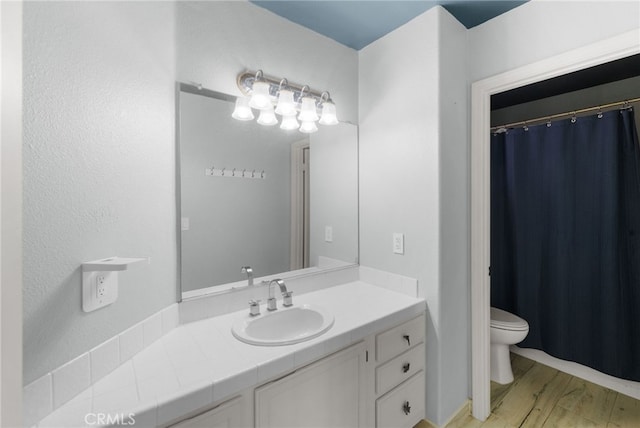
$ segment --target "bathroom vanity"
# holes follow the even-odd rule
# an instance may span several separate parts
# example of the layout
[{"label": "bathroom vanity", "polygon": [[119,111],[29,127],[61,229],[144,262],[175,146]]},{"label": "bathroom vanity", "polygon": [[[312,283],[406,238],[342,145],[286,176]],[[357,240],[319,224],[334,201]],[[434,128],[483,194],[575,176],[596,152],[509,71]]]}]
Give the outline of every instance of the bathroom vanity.
[{"label": "bathroom vanity", "polygon": [[424,314],[383,332],[370,335],[360,342],[269,382],[247,390],[235,397],[216,404],[211,408],[172,425],[173,428],[219,427],[254,427],[259,428],[304,427],[379,427],[410,428],[424,417],[425,392],[424,361]]},{"label": "bathroom vanity", "polygon": [[[294,295],[293,308],[311,307],[324,308],[334,316],[333,326],[320,335],[302,342],[280,346],[259,346],[241,341],[232,334],[232,327],[242,319],[249,318],[249,305],[242,303],[243,309],[221,315],[194,320],[193,314],[181,314],[182,324],[173,329],[39,422],[38,427],[67,427],[88,426],[86,415],[106,415],[112,418],[106,425],[135,421],[135,427],[306,427],[328,426],[361,427],[411,427],[425,416],[425,300],[358,280],[306,292],[292,281],[290,290],[302,292]],[[261,306],[262,317],[286,311],[278,298],[278,311],[268,312],[265,305]],[[182,303],[180,311],[188,310]]]},{"label": "bathroom vanity", "polygon": [[249,390],[245,393],[192,419],[188,419],[173,426],[177,428],[196,427],[250,427],[306,427],[332,426],[357,427],[364,426],[365,384],[365,356],[364,343],[360,343],[272,381]]}]

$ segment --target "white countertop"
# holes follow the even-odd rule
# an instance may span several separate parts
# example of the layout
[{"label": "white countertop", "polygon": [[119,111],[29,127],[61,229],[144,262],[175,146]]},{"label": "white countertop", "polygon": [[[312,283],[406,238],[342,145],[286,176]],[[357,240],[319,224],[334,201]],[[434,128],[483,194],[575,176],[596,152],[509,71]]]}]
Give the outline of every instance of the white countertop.
[{"label": "white countertop", "polygon": [[[135,427],[150,427],[166,423],[190,412],[236,394],[247,388],[260,384],[274,377],[310,363],[360,340],[373,333],[386,329],[424,312],[426,308],[424,300],[391,291],[360,281],[356,281],[300,295],[294,295],[293,305],[307,303],[323,306],[335,315],[335,322],[331,329],[319,337],[298,344],[270,347],[245,344],[232,336],[231,327],[235,320],[248,316],[248,309],[182,325],[174,329],[115,370],[41,421],[37,427],[95,427],[98,415],[118,416],[126,422],[131,413],[136,422]],[[267,310],[261,305],[263,314]]]}]

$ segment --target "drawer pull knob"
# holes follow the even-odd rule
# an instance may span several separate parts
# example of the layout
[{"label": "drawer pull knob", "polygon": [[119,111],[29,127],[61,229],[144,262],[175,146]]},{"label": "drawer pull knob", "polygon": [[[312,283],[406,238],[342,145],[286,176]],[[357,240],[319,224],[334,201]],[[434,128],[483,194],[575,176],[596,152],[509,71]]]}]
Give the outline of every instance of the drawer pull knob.
[{"label": "drawer pull knob", "polygon": [[403,369],[403,373],[407,373],[410,369],[410,363],[405,363],[402,368]]},{"label": "drawer pull knob", "polygon": [[411,346],[410,337],[409,335],[403,335],[403,339],[407,341],[408,346]]},{"label": "drawer pull knob", "polygon": [[403,410],[405,414],[405,415],[409,415],[411,410],[410,403],[407,401],[405,401],[403,405]]}]

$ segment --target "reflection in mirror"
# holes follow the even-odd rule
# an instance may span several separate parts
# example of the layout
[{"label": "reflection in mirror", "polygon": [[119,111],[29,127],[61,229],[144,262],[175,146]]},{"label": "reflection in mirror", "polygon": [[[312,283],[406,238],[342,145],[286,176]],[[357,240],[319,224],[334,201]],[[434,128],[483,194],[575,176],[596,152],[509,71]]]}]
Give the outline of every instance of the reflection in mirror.
[{"label": "reflection in mirror", "polygon": [[303,134],[297,131],[285,131],[276,126],[262,126],[253,121],[239,121],[232,118],[235,97],[181,83],[178,92],[178,212],[181,230],[179,247],[181,292],[183,298],[230,288],[219,285],[247,285],[247,274],[241,271],[242,266],[250,266],[256,278],[291,272],[298,274],[358,262],[357,177],[357,126],[345,123],[321,127],[317,134]]}]

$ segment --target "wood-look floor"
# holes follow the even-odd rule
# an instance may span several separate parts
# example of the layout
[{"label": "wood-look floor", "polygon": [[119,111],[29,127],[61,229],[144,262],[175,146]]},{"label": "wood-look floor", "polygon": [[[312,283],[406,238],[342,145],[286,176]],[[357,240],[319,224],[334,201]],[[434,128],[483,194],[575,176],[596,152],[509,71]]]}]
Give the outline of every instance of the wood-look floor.
[{"label": "wood-look floor", "polygon": [[[523,427],[548,428],[553,427],[564,428],[577,427],[640,428],[640,401],[619,393],[565,373],[515,354],[511,354],[512,364],[515,381],[505,386],[491,382],[491,415],[484,423],[473,418],[466,409],[453,419],[446,427],[455,428],[497,427],[502,428]],[[428,428],[430,424],[423,422],[415,428]]]}]

